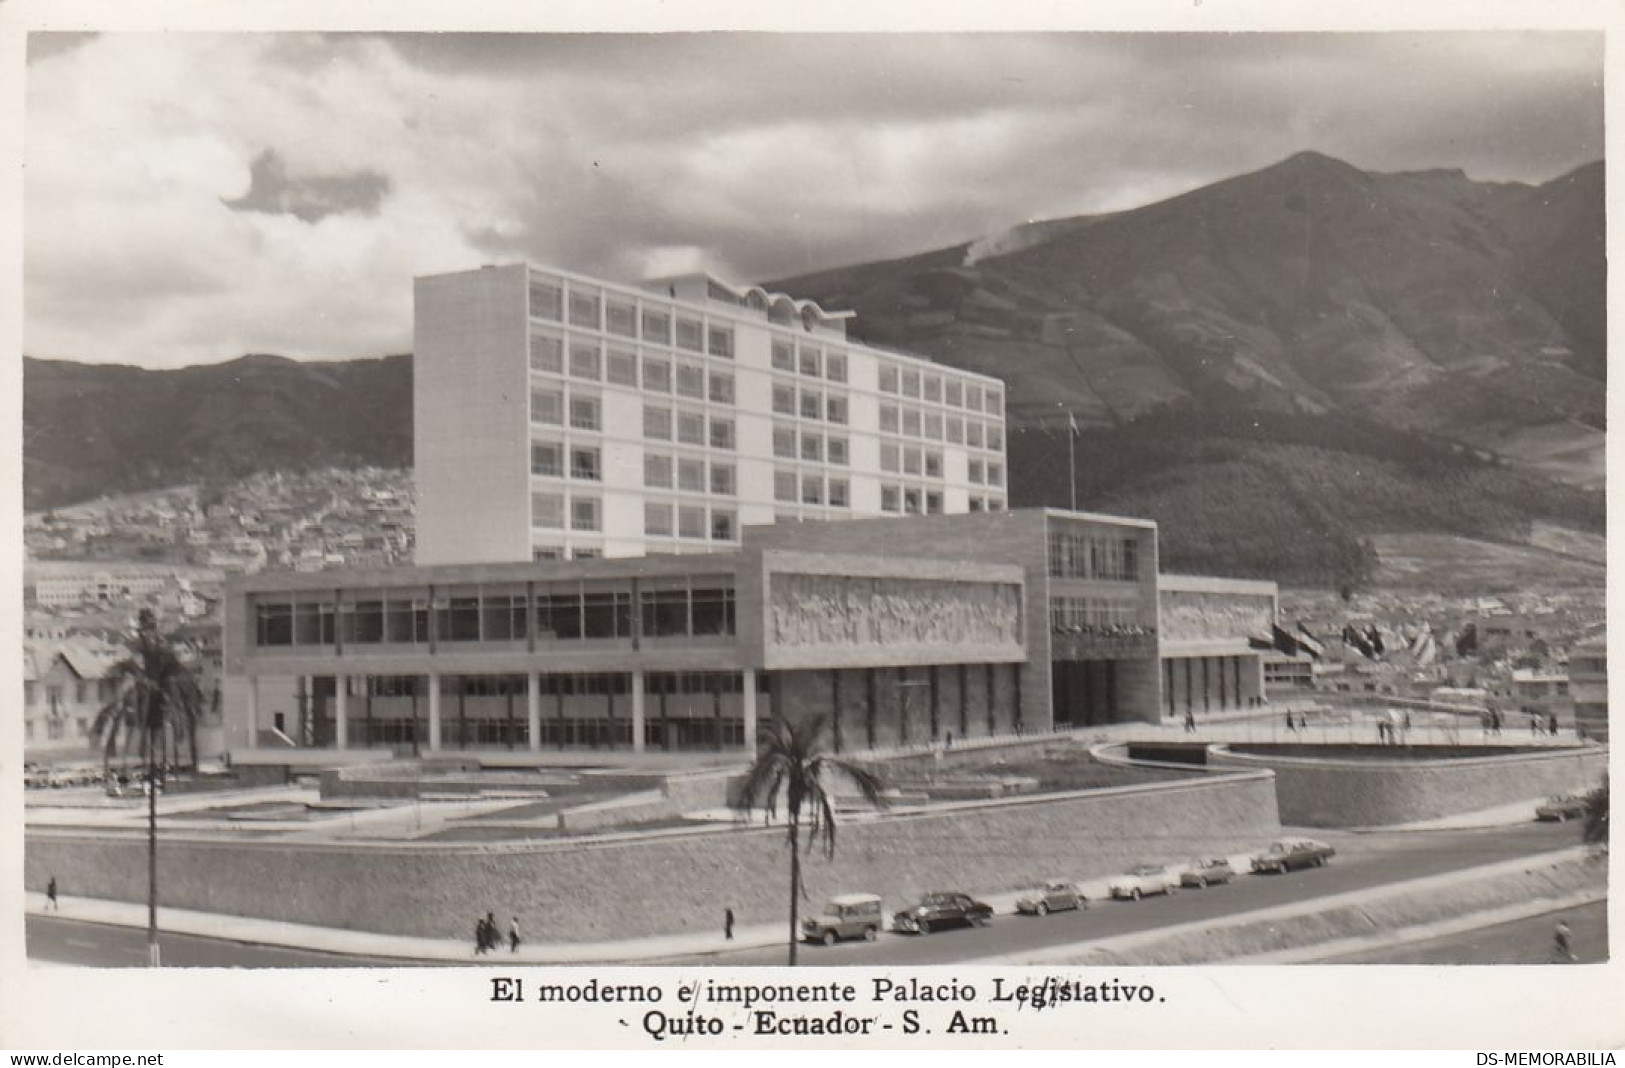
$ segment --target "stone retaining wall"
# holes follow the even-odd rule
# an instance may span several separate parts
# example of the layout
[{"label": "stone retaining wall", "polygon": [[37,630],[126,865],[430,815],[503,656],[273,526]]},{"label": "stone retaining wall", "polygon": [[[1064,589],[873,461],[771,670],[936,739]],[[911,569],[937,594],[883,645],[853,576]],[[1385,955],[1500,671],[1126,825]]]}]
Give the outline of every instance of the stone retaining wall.
[{"label": "stone retaining wall", "polygon": [[[492,845],[251,842],[185,839],[166,829],[159,846],[162,903],[175,907],[344,928],[426,936],[464,937],[485,910],[519,917],[532,938],[544,941],[600,941],[717,928],[725,907],[732,907],[740,924],[785,922],[788,874],[785,835],[781,828],[742,826],[711,831],[618,836],[581,841]],[[831,893],[865,891],[881,893],[890,912],[929,890],[1003,891],[1059,874],[1089,880],[1138,863],[1183,860],[1198,852],[1233,853],[1255,848],[1280,832],[1273,781],[1269,773],[1246,773],[1060,795],[944,805],[927,812],[842,822],[834,861],[814,853],[803,868],[813,904]],[[38,891],[53,874],[67,894],[128,901],[145,900],[145,845],[141,836],[34,829],[25,840],[25,883]]]}]

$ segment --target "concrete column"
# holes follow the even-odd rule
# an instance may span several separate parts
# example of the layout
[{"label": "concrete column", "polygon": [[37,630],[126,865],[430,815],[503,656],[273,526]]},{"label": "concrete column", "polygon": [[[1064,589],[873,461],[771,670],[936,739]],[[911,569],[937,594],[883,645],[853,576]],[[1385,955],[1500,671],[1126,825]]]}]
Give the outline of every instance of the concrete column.
[{"label": "concrete column", "polygon": [[441,750],[440,677],[438,673],[432,672],[427,675],[428,687],[429,750],[434,751]]},{"label": "concrete column", "polygon": [[643,670],[638,669],[631,672],[632,747],[634,752],[639,753],[645,751],[645,674]]},{"label": "concrete column", "polygon": [[533,751],[540,749],[540,697],[538,672],[530,671],[527,675],[527,724],[529,749]]},{"label": "concrete column", "polygon": [[259,725],[259,689],[257,676],[248,676],[246,690],[247,710],[247,734],[244,744],[251,748],[257,744]]},{"label": "concrete column", "polygon": [[347,720],[347,676],[338,675],[334,676],[335,695],[335,715],[334,748],[342,750],[348,747]]},{"label": "concrete column", "polygon": [[744,735],[744,747],[747,754],[755,755],[757,744],[757,670],[747,668],[742,671],[742,708]]}]

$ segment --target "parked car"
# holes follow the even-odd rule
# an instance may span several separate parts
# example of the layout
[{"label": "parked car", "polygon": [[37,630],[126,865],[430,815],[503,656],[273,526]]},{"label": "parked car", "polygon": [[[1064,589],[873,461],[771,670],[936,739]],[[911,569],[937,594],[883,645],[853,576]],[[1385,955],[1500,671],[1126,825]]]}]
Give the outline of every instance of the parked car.
[{"label": "parked car", "polygon": [[893,923],[895,930],[925,934],[944,927],[959,925],[982,926],[990,921],[993,909],[988,904],[978,901],[963,893],[951,892],[925,894],[918,904],[894,914]]},{"label": "parked car", "polygon": [[36,764],[29,763],[24,765],[24,783],[26,788],[46,787],[50,785],[50,774],[48,769]]},{"label": "parked car", "polygon": [[827,901],[819,914],[802,921],[804,940],[831,945],[842,939],[862,938],[873,942],[884,924],[884,918],[881,898],[875,895],[860,893],[834,896]]},{"label": "parked car", "polygon": [[1553,795],[1536,808],[1536,820],[1563,822],[1572,818],[1583,818],[1586,808],[1586,800],[1583,796],[1571,794]]},{"label": "parked car", "polygon": [[1016,901],[1016,907],[1019,912],[1043,916],[1050,912],[1084,907],[1085,897],[1074,883],[1063,880],[1049,880],[1021,892]]},{"label": "parked car", "polygon": [[1178,874],[1164,866],[1144,864],[1134,867],[1129,872],[1115,878],[1110,882],[1110,894],[1115,899],[1140,900],[1142,896],[1158,894],[1171,894],[1177,890],[1180,880]]},{"label": "parked car", "polygon": [[1180,880],[1181,885],[1199,888],[1232,882],[1236,874],[1228,859],[1223,857],[1195,858],[1186,870],[1181,873]]},{"label": "parked car", "polygon": [[1335,854],[1335,850],[1329,845],[1310,839],[1283,839],[1272,843],[1268,849],[1251,858],[1251,869],[1256,872],[1285,872],[1300,868],[1324,866],[1327,860]]}]

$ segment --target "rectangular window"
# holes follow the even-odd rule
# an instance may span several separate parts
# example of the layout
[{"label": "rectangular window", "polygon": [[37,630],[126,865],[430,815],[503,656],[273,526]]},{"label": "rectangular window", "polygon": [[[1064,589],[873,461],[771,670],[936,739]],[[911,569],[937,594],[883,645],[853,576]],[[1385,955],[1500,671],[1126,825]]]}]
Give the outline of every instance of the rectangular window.
[{"label": "rectangular window", "polygon": [[894,394],[898,392],[899,373],[897,367],[887,364],[882,364],[879,368],[878,388],[882,392]]},{"label": "rectangular window", "polygon": [[585,395],[572,392],[569,399],[570,417],[570,424],[574,429],[599,430],[601,425],[601,406],[599,398],[593,395]]},{"label": "rectangular window", "polygon": [[972,496],[968,498],[968,510],[973,513],[981,512],[985,510],[985,503],[984,499],[978,496]]},{"label": "rectangular window", "polygon": [[663,537],[670,536],[673,532],[672,507],[669,503],[653,502],[645,502],[645,532],[646,536]]},{"label": "rectangular window", "polygon": [[828,351],[825,356],[825,376],[830,382],[847,382],[847,368],[846,357],[842,352]]},{"label": "rectangular window", "polygon": [[922,428],[921,411],[917,408],[905,406],[902,410],[902,433],[907,436],[914,437],[921,436]]},{"label": "rectangular window", "polygon": [[563,373],[563,341],[561,336],[550,332],[537,331],[530,336],[530,366],[533,371],[557,375]]},{"label": "rectangular window", "polygon": [[686,589],[664,590],[651,590],[645,589],[642,594],[643,636],[648,637],[687,636],[689,632],[689,594]]},{"label": "rectangular window", "polygon": [[734,354],[734,334],[732,328],[727,326],[711,324],[708,331],[708,351],[711,356],[721,358],[732,359]]},{"label": "rectangular window", "polygon": [[644,390],[666,393],[672,392],[671,375],[671,364],[666,360],[645,356],[643,362]]},{"label": "rectangular window", "polygon": [[448,598],[437,598],[436,610],[437,636],[440,640],[460,642],[480,640],[480,604],[478,596],[455,596]]},{"label": "rectangular window", "polygon": [[563,318],[563,287],[556,279],[538,278],[533,276],[529,285],[529,313],[531,317],[560,322]]},{"label": "rectangular window", "polygon": [[602,481],[601,454],[599,448],[575,446],[571,450],[571,478],[589,481]]},{"label": "rectangular window", "polygon": [[736,520],[735,515],[731,510],[717,509],[711,509],[711,539],[715,541],[734,541],[736,536]]},{"label": "rectangular window", "polygon": [[572,496],[570,504],[571,520],[572,529],[578,531],[596,531],[600,529],[600,501],[595,497]]},{"label": "rectangular window", "polygon": [[701,506],[683,505],[678,507],[678,536],[682,538],[695,539],[703,539],[707,537],[707,522],[705,509]]},{"label": "rectangular window", "polygon": [[772,386],[772,409],[776,414],[794,415],[796,411],[795,402],[795,386],[775,382]]},{"label": "rectangular window", "polygon": [[771,365],[774,370],[785,371],[795,371],[795,357],[793,344],[788,340],[775,337],[771,343]]},{"label": "rectangular window", "polygon": [[821,352],[818,348],[804,345],[799,350],[799,370],[802,375],[817,377],[821,376],[822,366]]},{"label": "rectangular window", "polygon": [[637,312],[635,303],[627,298],[611,295],[606,297],[605,306],[605,328],[607,333],[626,338],[635,338],[637,331]]},{"label": "rectangular window", "polygon": [[903,510],[905,514],[917,515],[922,513],[921,492],[915,488],[905,488],[903,492]]},{"label": "rectangular window", "polygon": [[710,467],[710,489],[713,494],[732,496],[735,492],[735,469],[733,465],[712,463]]},{"label": "rectangular window", "polygon": [[776,470],[774,474],[774,497],[776,501],[794,503],[797,498],[797,477],[795,471]]},{"label": "rectangular window", "polygon": [[630,594],[607,591],[584,592],[583,599],[582,624],[583,636],[587,639],[613,639],[619,637],[626,638],[631,636]]},{"label": "rectangular window", "polygon": [[600,380],[600,347],[597,341],[577,338],[572,338],[570,345],[570,373],[572,377],[596,381]]},{"label": "rectangular window", "polygon": [[982,386],[967,383],[965,387],[965,407],[972,411],[980,411],[982,407]]},{"label": "rectangular window", "polygon": [[966,420],[966,445],[979,448],[983,446],[983,424],[974,420]]},{"label": "rectangular window", "polygon": [[[734,592],[730,589],[714,589],[697,588],[692,591],[692,631],[695,636],[730,635],[735,633],[734,606]],[[704,681],[691,675],[696,683]]]},{"label": "rectangular window", "polygon": [[913,369],[904,369],[901,373],[901,382],[900,391],[905,397],[916,398],[920,395],[920,373]]},{"label": "rectangular window", "polygon": [[563,473],[563,443],[547,441],[532,441],[531,446],[531,474],[552,477],[561,477]]},{"label": "rectangular window", "polygon": [[705,441],[705,419],[701,413],[679,410],[677,414],[677,439],[680,443],[698,445],[703,445]]},{"label": "rectangular window", "polygon": [[1002,464],[990,463],[987,464],[987,481],[990,486],[1003,486],[1003,475]]},{"label": "rectangular window", "polygon": [[998,424],[988,424],[986,432],[987,449],[1003,452],[1004,444],[1003,428]]},{"label": "rectangular window", "polygon": [[706,484],[704,462],[698,459],[685,457],[678,460],[678,489],[689,492],[704,492]]},{"label": "rectangular window", "polygon": [[696,399],[704,399],[705,393],[704,373],[702,367],[679,363],[676,369],[676,392],[680,396]]},{"label": "rectangular window", "polygon": [[669,309],[657,307],[644,307],[642,314],[642,337],[644,341],[669,346],[671,342],[671,314]]},{"label": "rectangular window", "polygon": [[292,626],[293,610],[291,604],[257,604],[256,609],[256,638],[258,646],[288,646],[292,644]]},{"label": "rectangular window", "polygon": [[899,424],[898,409],[895,405],[883,404],[879,408],[879,427],[882,432],[897,433]]},{"label": "rectangular window", "polygon": [[821,435],[804,432],[801,436],[800,458],[804,461],[813,462],[822,462],[823,456],[823,440]]},{"label": "rectangular window", "polygon": [[891,473],[898,473],[900,469],[900,458],[901,454],[899,445],[883,442],[880,446],[880,468],[882,472]]},{"label": "rectangular window", "polygon": [[924,472],[927,477],[938,478],[943,477],[943,461],[942,454],[928,449],[924,454]]},{"label": "rectangular window", "polygon": [[597,288],[589,288],[571,283],[569,295],[569,325],[596,330],[601,329],[601,298]]},{"label": "rectangular window", "polygon": [[917,448],[904,448],[902,455],[902,463],[904,474],[919,475],[922,469],[921,451]]},{"label": "rectangular window", "polygon": [[644,436],[649,439],[667,441],[672,439],[673,418],[672,409],[662,406],[645,404],[643,410]]},{"label": "rectangular window", "polygon": [[606,369],[608,381],[614,384],[636,388],[638,384],[638,363],[636,355],[629,351],[612,347],[606,353]]},{"label": "rectangular window", "polygon": [[817,505],[823,503],[823,480],[820,476],[806,475],[801,478],[801,503],[806,504]]},{"label": "rectangular window", "polygon": [[923,436],[930,440],[941,441],[943,437],[943,417],[938,411],[926,411],[924,417]]},{"label": "rectangular window", "polygon": [[842,479],[830,479],[828,483],[828,504],[833,507],[849,507],[849,492],[847,480]]},{"label": "rectangular window", "polygon": [[840,425],[845,425],[848,421],[848,414],[847,397],[830,395],[827,399],[827,418],[829,422]]},{"label": "rectangular window", "polygon": [[715,449],[724,450],[731,450],[735,448],[734,423],[732,419],[717,417],[712,417],[709,422],[710,434],[710,446]]},{"label": "rectangular window", "polygon": [[673,461],[670,456],[654,453],[644,453],[644,486],[654,488],[670,488],[673,483]]},{"label": "rectangular window", "polygon": [[675,341],[678,348],[694,352],[700,352],[704,351],[703,331],[701,319],[679,314],[676,319]]},{"label": "rectangular window", "polygon": [[794,428],[780,425],[775,425],[773,429],[773,452],[775,457],[793,459],[797,456],[797,436]]},{"label": "rectangular window", "polygon": [[987,387],[984,399],[984,411],[990,414],[1001,415],[1003,410],[1002,392],[992,387]]},{"label": "rectangular window", "polygon": [[848,456],[847,439],[843,437],[829,436],[826,442],[827,461],[831,464],[845,466],[849,463]]},{"label": "rectangular window", "polygon": [[943,510],[943,497],[940,492],[932,491],[927,491],[925,495],[925,512],[929,515],[935,515],[942,514]]},{"label": "rectangular window", "polygon": [[709,374],[707,382],[709,399],[714,403],[723,404],[733,404],[735,399],[734,378],[731,373],[712,370]]},{"label": "rectangular window", "polygon": [[532,493],[532,527],[544,529],[562,529],[564,525],[564,499],[560,493]]},{"label": "rectangular window", "polygon": [[968,459],[967,466],[967,478],[970,483],[977,484],[982,484],[985,480],[983,472],[983,463],[980,459]]},{"label": "rectangular window", "polygon": [[563,391],[558,389],[531,388],[531,422],[550,425],[561,425],[563,418]]},{"label": "rectangular window", "polygon": [[883,511],[895,513],[900,511],[900,493],[899,488],[893,485],[881,486],[881,507]]},{"label": "rectangular window", "polygon": [[961,380],[949,379],[945,383],[945,403],[951,406],[960,407],[963,403],[963,388]]},{"label": "rectangular window", "polygon": [[948,416],[945,421],[945,438],[949,443],[958,444],[964,444],[964,423],[961,417],[955,416]]},{"label": "rectangular window", "polygon": [[582,598],[579,592],[572,591],[567,593],[537,594],[536,603],[538,637],[566,640],[579,640],[582,636]]},{"label": "rectangular window", "polygon": [[933,402],[940,402],[942,395],[942,377],[933,374],[924,376],[922,382],[924,399]]}]

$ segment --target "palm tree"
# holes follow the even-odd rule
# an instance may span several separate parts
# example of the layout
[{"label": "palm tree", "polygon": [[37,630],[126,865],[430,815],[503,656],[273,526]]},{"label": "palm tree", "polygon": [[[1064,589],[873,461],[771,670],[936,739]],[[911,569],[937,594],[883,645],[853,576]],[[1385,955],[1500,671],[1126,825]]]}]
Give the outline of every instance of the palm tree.
[{"label": "palm tree", "polygon": [[1610,790],[1608,780],[1605,776],[1603,783],[1586,795],[1583,837],[1587,843],[1600,844],[1606,846],[1609,842],[1609,824]]},{"label": "palm tree", "polygon": [[178,656],[174,644],[159,631],[154,613],[144,609],[140,613],[137,631],[126,640],[130,655],[113,666],[107,676],[116,686],[115,696],[99,711],[92,727],[92,736],[104,744],[104,764],[118,751],[121,737],[126,754],[133,740],[139,744],[145,768],[148,796],[148,938],[150,963],[156,967],[160,962],[157,935],[157,899],[156,800],[163,768],[183,739],[191,739],[195,748],[196,728],[203,709],[203,696],[192,668]]},{"label": "palm tree", "polygon": [[825,753],[822,738],[828,722],[823,716],[805,720],[774,719],[765,732],[765,738],[739,792],[735,806],[745,812],[762,807],[770,821],[776,813],[780,795],[784,795],[791,866],[788,965],[794,967],[797,962],[799,901],[803,895],[801,868],[801,830],[805,820],[807,849],[822,838],[826,860],[834,857],[836,841],[836,819],[827,781],[837,776],[850,780],[869,804],[883,806],[882,781],[868,769]]}]

